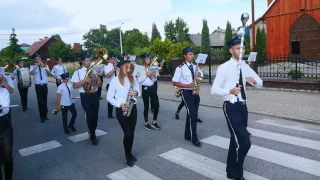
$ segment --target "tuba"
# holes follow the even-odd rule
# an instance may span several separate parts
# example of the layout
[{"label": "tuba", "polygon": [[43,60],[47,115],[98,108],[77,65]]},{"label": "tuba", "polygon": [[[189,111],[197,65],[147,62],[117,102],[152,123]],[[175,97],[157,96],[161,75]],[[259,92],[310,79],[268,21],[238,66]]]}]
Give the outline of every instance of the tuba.
[{"label": "tuba", "polygon": [[16,65],[12,62],[9,60],[3,68],[4,70],[4,72],[8,72],[8,70],[12,69],[16,69],[17,67],[17,65]]},{"label": "tuba", "polygon": [[194,74],[194,86],[193,95],[199,95],[200,89],[200,85],[203,80],[203,78],[197,76],[197,74],[199,71],[198,62],[196,65],[196,70]]},{"label": "tuba", "polygon": [[93,70],[94,66],[103,65],[101,64],[106,64],[108,56],[108,52],[106,48],[99,48],[97,51],[96,55],[98,58],[98,60],[88,68],[88,70],[85,76],[85,78],[88,77],[90,77],[92,81],[91,82],[90,84],[86,82],[83,85],[84,91],[89,94],[94,92],[97,87],[97,78],[96,74],[93,73]]}]

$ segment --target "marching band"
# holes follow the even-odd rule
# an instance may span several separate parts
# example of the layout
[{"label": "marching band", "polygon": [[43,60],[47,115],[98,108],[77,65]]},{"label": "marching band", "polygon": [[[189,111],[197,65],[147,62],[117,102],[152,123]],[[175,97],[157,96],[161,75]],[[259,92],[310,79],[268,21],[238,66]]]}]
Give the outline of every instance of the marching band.
[{"label": "marching band", "polygon": [[[81,103],[87,123],[89,135],[92,145],[98,145],[98,140],[96,134],[100,104],[100,95],[97,89],[102,86],[103,73],[106,78],[106,88],[107,92],[106,99],[108,103],[107,118],[113,118],[113,107],[115,107],[116,117],[124,133],[123,142],[126,164],[132,167],[137,160],[132,154],[132,150],[137,119],[137,97],[142,96],[144,109],[143,114],[145,130],[160,130],[158,123],[159,106],[158,87],[157,81],[163,66],[158,67],[157,58],[145,52],[141,57],[143,66],[136,64],[135,60],[130,61],[128,54],[122,53],[122,59],[118,61],[116,55],[108,52],[103,48],[97,50],[96,62],[92,62],[89,54],[83,56],[79,69],[75,70],[69,83],[69,74],[60,57],[56,59],[58,64],[54,66],[50,72],[49,67],[43,63],[39,54],[34,55],[35,63],[30,66],[30,71],[23,66],[23,61],[19,59],[10,79],[5,73],[4,67],[0,69],[0,153],[5,155],[0,160],[0,165],[4,166],[6,179],[11,179],[13,170],[12,155],[13,133],[10,112],[10,95],[14,88],[12,80],[17,80],[17,85],[20,94],[23,111],[28,110],[28,89],[31,85],[31,76],[32,74],[37,98],[41,123],[48,119],[47,97],[48,93],[48,74],[53,74],[57,85],[56,109],[51,113],[56,114],[61,110],[64,133],[68,135],[76,131],[75,126],[77,115],[75,100],[72,95],[72,89],[76,89],[80,94]],[[250,139],[247,130],[248,112],[246,107],[245,80],[256,87],[262,87],[262,81],[254,71],[239,58],[241,39],[237,36],[228,43],[232,57],[229,61],[219,66],[216,77],[211,90],[211,94],[223,96],[225,101],[223,108],[231,136],[227,165],[227,178],[243,179],[243,161],[251,145]],[[177,98],[181,96],[182,101],[175,114],[175,118],[179,120],[179,112],[185,106],[187,111],[184,136],[185,140],[190,141],[195,147],[201,147],[197,132],[197,122],[202,122],[198,116],[200,101],[199,92],[203,74],[193,58],[194,52],[191,47],[186,47],[181,51],[185,61],[176,68],[172,80],[172,85],[179,89],[176,93]],[[151,123],[149,125],[149,103],[151,103],[151,110],[153,114]],[[234,88],[236,77],[241,77],[238,85]],[[68,110],[72,116],[68,125]],[[236,73],[239,68],[241,73]],[[233,101],[235,96],[238,101]],[[2,173],[0,173],[0,179],[2,179]],[[96,68],[100,65],[104,67]],[[137,72],[138,68],[142,69]]]}]

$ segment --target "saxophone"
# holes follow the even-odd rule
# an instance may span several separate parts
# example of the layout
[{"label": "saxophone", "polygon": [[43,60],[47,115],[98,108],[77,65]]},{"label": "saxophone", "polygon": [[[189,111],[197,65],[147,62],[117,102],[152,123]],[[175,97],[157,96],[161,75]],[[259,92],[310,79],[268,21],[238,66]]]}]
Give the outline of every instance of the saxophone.
[{"label": "saxophone", "polygon": [[95,65],[96,66],[103,64],[106,64],[108,56],[108,52],[107,49],[103,48],[99,48],[97,51],[96,55],[98,58],[97,62],[96,62],[89,67],[87,72],[85,76],[86,77],[91,77],[91,82],[90,84],[86,82],[83,85],[84,91],[89,94],[94,92],[97,87],[97,76],[93,73],[93,69]]},{"label": "saxophone", "polygon": [[198,62],[196,65],[196,70],[194,74],[194,84],[193,95],[199,95],[200,89],[200,85],[203,80],[203,78],[197,76],[197,74],[199,71]]},{"label": "saxophone", "polygon": [[131,93],[133,89],[134,83],[133,81],[130,85],[130,87],[126,101],[126,108],[123,112],[123,115],[127,117],[131,116],[130,115],[134,104],[136,104],[137,100],[133,97],[132,97]]}]

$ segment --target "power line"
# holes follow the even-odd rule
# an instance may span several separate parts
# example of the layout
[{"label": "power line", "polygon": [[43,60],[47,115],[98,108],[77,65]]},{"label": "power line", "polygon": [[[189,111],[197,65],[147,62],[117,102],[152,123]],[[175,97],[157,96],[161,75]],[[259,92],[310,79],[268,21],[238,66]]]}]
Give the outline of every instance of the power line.
[{"label": "power line", "polygon": [[[72,32],[70,33],[54,33],[40,34],[17,34],[17,36],[37,36],[52,35],[56,34],[60,35],[75,34],[80,34],[85,32]],[[0,34],[0,36],[10,36],[11,34],[12,33],[8,34]]]}]

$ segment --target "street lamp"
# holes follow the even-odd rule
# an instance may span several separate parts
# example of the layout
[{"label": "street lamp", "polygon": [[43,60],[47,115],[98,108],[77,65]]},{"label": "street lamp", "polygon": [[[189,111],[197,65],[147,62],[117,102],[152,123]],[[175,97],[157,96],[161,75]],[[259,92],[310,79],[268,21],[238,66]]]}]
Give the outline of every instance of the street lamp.
[{"label": "street lamp", "polygon": [[123,23],[119,26],[120,38],[120,42],[121,54],[121,56],[123,52],[122,47],[122,36],[121,29],[121,25],[125,24]]}]

